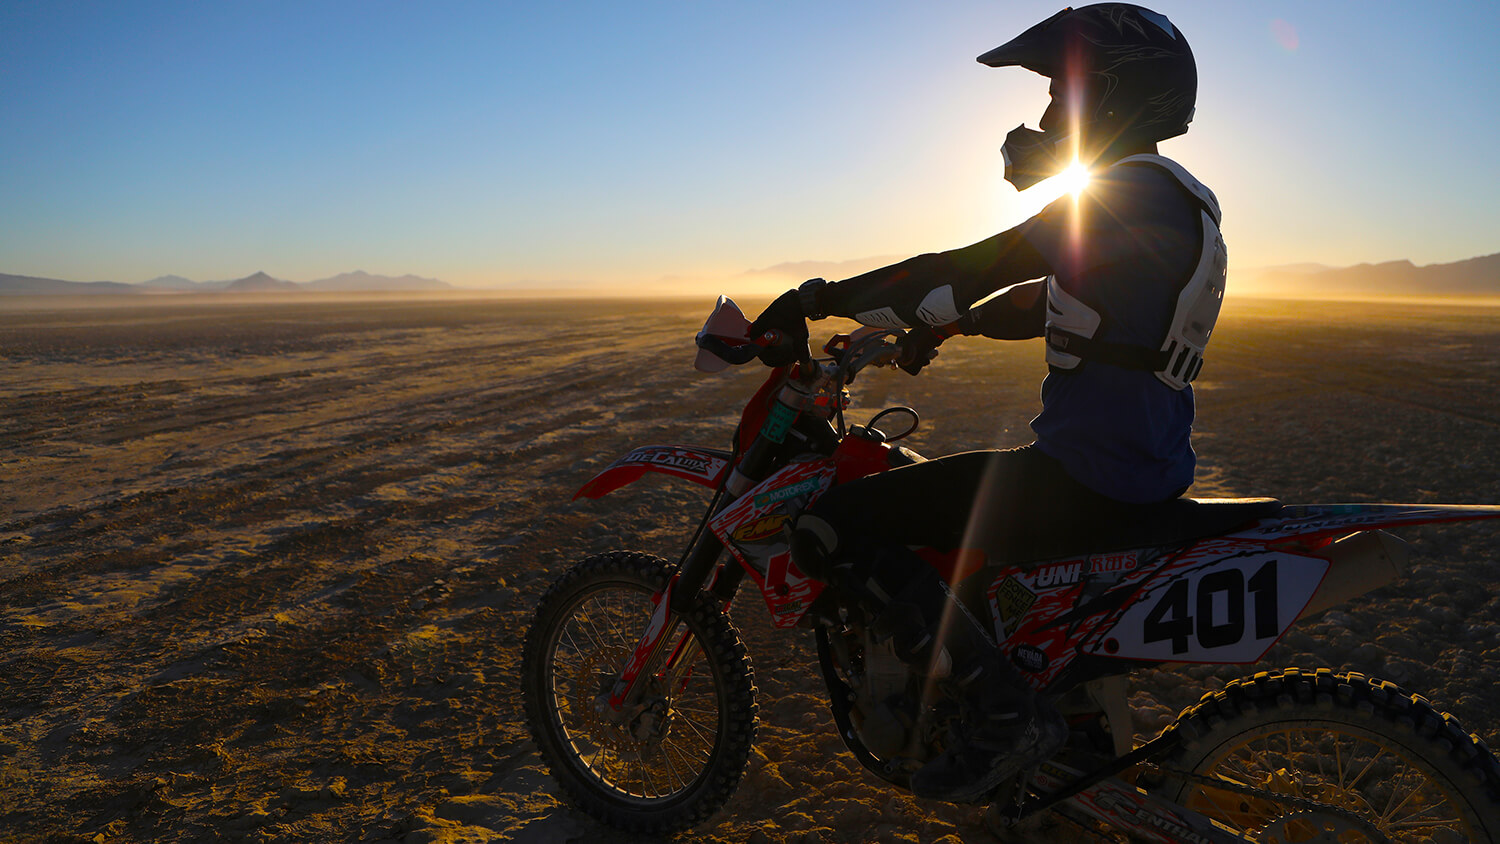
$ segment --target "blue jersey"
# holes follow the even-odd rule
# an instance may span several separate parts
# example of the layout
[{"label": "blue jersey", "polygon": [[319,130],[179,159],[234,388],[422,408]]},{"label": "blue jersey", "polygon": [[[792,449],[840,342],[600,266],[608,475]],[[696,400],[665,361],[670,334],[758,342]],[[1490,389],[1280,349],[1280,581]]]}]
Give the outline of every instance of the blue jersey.
[{"label": "blue jersey", "polygon": [[[987,303],[971,309],[972,304],[993,292],[1027,280],[1050,276],[1062,293],[1085,304],[1100,319],[1089,340],[1147,351],[1161,349],[1177,308],[1177,300],[1205,254],[1201,203],[1177,177],[1155,164],[1126,160],[1098,172],[1078,197],[1064,196],[1022,225],[970,246],[915,257],[826,287],[823,295],[824,312],[879,326],[943,325],[963,318],[971,321],[964,331],[1004,339],[1040,337],[1049,318],[1045,296],[1029,311]],[[1191,387],[1175,390],[1150,371],[1088,359],[1071,369],[1052,367],[1042,387],[1043,410],[1032,422],[1038,448],[1060,462],[1069,475],[1100,494],[1125,502],[1150,503],[1174,497],[1191,485],[1196,459],[1188,440],[1195,412]]]},{"label": "blue jersey", "polygon": [[[1059,287],[1097,312],[1101,317],[1094,340],[1152,349],[1160,348],[1185,280],[1193,274],[1204,248],[1198,203],[1173,176],[1151,165],[1118,165],[1098,173],[1078,199],[1063,197],[1021,228],[1025,238],[1045,258]],[[1088,359],[1074,369],[1052,368],[1042,386],[1043,410],[1031,423],[1039,449],[1058,460],[1074,479],[1113,499],[1138,503],[1158,502],[1179,495],[1192,483],[1195,461],[1189,438],[1194,416],[1193,389],[1174,390],[1149,372]]]}]

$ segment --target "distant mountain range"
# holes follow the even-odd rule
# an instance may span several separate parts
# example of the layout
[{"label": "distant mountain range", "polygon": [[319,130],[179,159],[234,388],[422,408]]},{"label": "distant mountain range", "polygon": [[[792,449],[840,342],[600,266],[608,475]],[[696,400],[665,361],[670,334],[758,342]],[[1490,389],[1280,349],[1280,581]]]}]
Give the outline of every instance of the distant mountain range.
[{"label": "distant mountain range", "polygon": [[274,278],[262,271],[243,278],[226,281],[197,281],[174,275],[163,276],[139,283],[123,283],[107,281],[78,282],[0,273],[0,295],[84,295],[88,294],[147,295],[165,293],[204,292],[254,293],[259,292],[372,292],[452,290],[454,286],[439,280],[409,275],[394,277],[372,274],[358,270],[327,278],[301,283]]},{"label": "distant mountain range", "polygon": [[1451,263],[1417,266],[1406,260],[1337,268],[1316,264],[1298,264],[1240,271],[1230,267],[1229,293],[1292,298],[1415,297],[1438,296],[1500,296],[1500,253]]},{"label": "distant mountain range", "polygon": [[[1500,297],[1500,253],[1455,262],[1418,266],[1406,260],[1341,267],[1307,263],[1246,269],[1230,266],[1229,294],[1289,298],[1434,297]],[[362,270],[302,283],[275,278],[262,271],[230,281],[196,281],[172,274],[133,284],[108,281],[78,282],[0,273],[0,295],[68,295],[91,294],[138,295],[193,292],[259,293],[444,291],[457,289],[443,281],[411,275],[396,277],[370,274]],[[892,257],[841,262],[803,262],[750,271],[741,277],[765,275],[777,279],[818,276],[841,278],[896,260]],[[575,293],[568,285],[551,283],[535,288],[538,295]],[[614,292],[607,285],[582,285],[603,293]]]},{"label": "distant mountain range", "polygon": [[[1452,263],[1418,266],[1406,260],[1337,268],[1311,262],[1258,268],[1230,267],[1228,285],[1229,295],[1285,298],[1442,297],[1500,297],[1500,253]],[[841,262],[806,261],[782,264],[746,272],[741,277],[769,277],[778,285],[812,277],[842,279],[901,260],[896,255]]]}]

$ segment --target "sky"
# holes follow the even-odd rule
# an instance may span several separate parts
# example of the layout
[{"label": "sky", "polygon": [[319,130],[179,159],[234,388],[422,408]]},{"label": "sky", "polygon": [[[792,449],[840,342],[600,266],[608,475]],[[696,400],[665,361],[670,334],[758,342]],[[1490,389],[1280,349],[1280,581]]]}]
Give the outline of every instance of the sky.
[{"label": "sky", "polygon": [[[1062,190],[1050,181],[1021,194],[1003,181],[999,148],[1010,128],[1035,125],[1047,101],[1047,79],[1018,68],[988,69],[973,59],[1062,8],[1055,0],[694,0],[426,3],[327,0],[199,2],[0,0],[0,272],[74,280],[233,279],[259,271],[301,282],[353,270],[440,278],[461,286],[709,288],[800,274],[836,277],[910,255],[962,246],[1019,223]],[[1500,252],[1500,59],[1499,7],[1491,0],[1258,2],[1175,0],[1152,4],[1188,36],[1200,68],[1198,110],[1190,132],[1161,146],[1219,195],[1232,268],[1315,262],[1336,266],[1404,259],[1426,265]]]}]

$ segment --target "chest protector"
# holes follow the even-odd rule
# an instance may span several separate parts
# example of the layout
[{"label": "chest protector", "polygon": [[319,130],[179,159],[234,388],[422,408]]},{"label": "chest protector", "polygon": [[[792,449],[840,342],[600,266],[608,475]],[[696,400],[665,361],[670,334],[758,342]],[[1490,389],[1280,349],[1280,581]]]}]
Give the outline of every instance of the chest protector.
[{"label": "chest protector", "polygon": [[1096,340],[1102,317],[1093,307],[1064,290],[1054,275],[1047,278],[1046,359],[1050,367],[1062,370],[1076,369],[1083,361],[1096,360],[1123,368],[1150,371],[1175,391],[1184,389],[1201,371],[1203,354],[1220,310],[1225,289],[1227,253],[1219,228],[1221,212],[1215,195],[1177,163],[1159,155],[1145,154],[1122,158],[1115,166],[1132,164],[1156,167],[1175,178],[1198,203],[1200,214],[1200,247],[1194,271],[1182,282],[1165,335],[1158,346],[1150,347]]}]

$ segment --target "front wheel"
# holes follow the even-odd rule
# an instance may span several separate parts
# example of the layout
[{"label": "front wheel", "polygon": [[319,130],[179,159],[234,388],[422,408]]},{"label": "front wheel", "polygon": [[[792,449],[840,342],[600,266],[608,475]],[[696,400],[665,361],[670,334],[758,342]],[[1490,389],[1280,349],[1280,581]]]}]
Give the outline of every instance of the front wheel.
[{"label": "front wheel", "polygon": [[522,687],[529,730],[557,782],[578,806],[608,824],[625,830],[661,834],[696,825],[718,810],[737,787],[745,768],[758,722],[751,663],[733,625],[708,596],[702,594],[689,612],[676,617],[664,654],[679,653],[675,666],[649,665],[640,673],[644,691],[619,713],[602,703],[633,651],[671,574],[666,561],[648,554],[613,552],[588,558],[572,568],[543,595],[523,649]]},{"label": "front wheel", "polygon": [[1500,841],[1500,765],[1483,742],[1465,732],[1452,716],[1434,709],[1427,700],[1388,682],[1322,669],[1312,672],[1289,669],[1234,681],[1184,712],[1170,728],[1179,732],[1182,746],[1166,767],[1190,773],[1166,796],[1260,841],[1458,844]]}]

